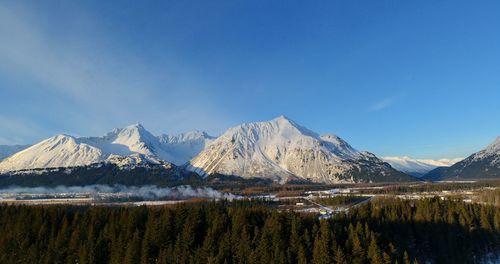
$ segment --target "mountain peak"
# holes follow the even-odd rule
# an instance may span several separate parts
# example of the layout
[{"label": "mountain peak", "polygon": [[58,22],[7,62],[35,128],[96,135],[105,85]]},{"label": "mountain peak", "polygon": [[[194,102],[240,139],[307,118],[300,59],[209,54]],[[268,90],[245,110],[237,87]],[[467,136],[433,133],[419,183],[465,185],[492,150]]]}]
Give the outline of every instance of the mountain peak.
[{"label": "mountain peak", "polygon": [[291,122],[289,121],[293,122],[291,119],[284,115],[281,115],[273,119],[275,121],[287,121]]},{"label": "mountain peak", "polygon": [[203,176],[217,174],[237,176],[245,178],[266,178],[281,182],[289,180],[298,179],[310,181],[331,183],[360,181],[384,176],[391,177],[396,177],[399,172],[395,172],[391,167],[374,156],[358,152],[337,136],[329,135],[324,138],[284,116],[280,116],[269,121],[246,123],[229,129],[206,148],[198,155],[189,162],[188,169],[198,173]]},{"label": "mountain peak", "polygon": [[121,129],[124,130],[131,130],[142,131],[146,131],[146,130],[141,123],[136,123],[129,125]]},{"label": "mountain peak", "polygon": [[64,134],[58,134],[52,137],[47,139],[46,141],[51,142],[53,142],[62,143],[75,141],[75,138],[72,136]]},{"label": "mountain peak", "polygon": [[128,132],[128,133],[132,133],[136,132],[140,133],[140,134],[145,132],[149,133],[143,126],[143,125],[139,123],[134,123],[136,124],[131,124],[127,126],[118,128],[118,127],[111,130],[111,132],[107,133],[107,136],[110,137],[117,136],[121,133]]},{"label": "mountain peak", "polygon": [[290,125],[298,128],[302,128],[301,126],[296,123],[296,122],[284,115],[281,115],[267,122],[274,123],[276,123],[282,125]]},{"label": "mountain peak", "polygon": [[211,136],[207,133],[208,132],[197,130],[194,130],[186,132],[175,135],[170,135],[164,134],[159,137],[160,141],[166,143],[172,143],[176,144],[181,143],[186,143],[192,141],[208,140],[212,140],[216,138]]},{"label": "mountain peak", "polygon": [[114,129],[112,133],[113,133],[118,137],[116,138],[125,137],[132,137],[135,139],[143,138],[144,139],[149,139],[153,137],[154,137],[151,133],[144,128],[140,123],[136,123],[125,127],[124,128],[120,128]]},{"label": "mountain peak", "polygon": [[[309,137],[310,139],[319,137],[318,135],[306,128],[301,126],[289,119],[283,116],[281,116],[271,120],[246,123],[228,129],[221,137],[227,138],[231,138],[232,141],[238,141],[242,144],[247,144],[243,142],[247,140],[256,141],[268,141],[268,142],[277,140],[284,144],[287,142],[291,142],[303,136]],[[311,142],[311,140],[306,140],[307,142]]]},{"label": "mountain peak", "polygon": [[42,141],[28,148],[16,153],[4,160],[0,164],[0,171],[12,171],[24,169],[46,168],[57,167],[66,167],[88,165],[95,163],[101,160],[102,156],[102,151],[99,149],[84,143],[80,142],[80,140],[71,136],[60,134]]},{"label": "mountain peak", "polygon": [[194,130],[183,133],[177,136],[187,139],[194,139],[201,138],[208,139],[212,139],[214,138],[207,133],[208,132],[197,130]]}]

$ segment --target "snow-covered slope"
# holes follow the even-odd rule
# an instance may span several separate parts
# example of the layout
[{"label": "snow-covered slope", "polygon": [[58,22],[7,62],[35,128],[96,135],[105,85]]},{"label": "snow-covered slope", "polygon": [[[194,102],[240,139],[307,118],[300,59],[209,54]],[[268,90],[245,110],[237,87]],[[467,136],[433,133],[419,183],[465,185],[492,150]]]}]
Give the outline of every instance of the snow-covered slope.
[{"label": "snow-covered slope", "polygon": [[194,171],[203,176],[218,174],[236,176],[247,178],[265,178],[283,182],[298,179],[329,183],[365,181],[387,179],[394,177],[405,177],[370,153],[357,151],[346,142],[333,134],[321,137],[317,134],[297,124],[283,115],[270,121],[243,124],[239,126],[231,128],[209,145],[189,163],[188,169]]},{"label": "snow-covered slope", "polygon": [[495,141],[482,150],[473,154],[465,159],[448,168],[442,169],[437,169],[430,172],[425,176],[428,179],[434,180],[443,179],[471,179],[494,178],[500,178],[500,136]]},{"label": "snow-covered slope", "polygon": [[154,136],[149,132],[140,124],[135,124],[119,129],[115,129],[102,137],[93,137],[81,138],[82,141],[99,149],[107,156],[114,154],[115,155],[126,156],[134,154],[141,154],[151,161],[156,161],[161,160],[168,161],[172,160],[174,155],[166,150],[166,146],[160,142],[159,138]]},{"label": "snow-covered slope", "polygon": [[493,159],[491,163],[493,165],[500,165],[500,136],[496,138],[496,140],[489,145],[483,150],[476,153],[471,156],[471,161],[479,161],[490,158],[494,158]]},{"label": "snow-covered slope", "polygon": [[29,147],[31,145],[0,145],[0,161],[20,151]]},{"label": "snow-covered slope", "polygon": [[65,167],[86,165],[102,161],[103,155],[102,150],[81,142],[77,139],[73,137],[65,135],[57,135],[32,146],[17,153],[0,162],[0,171],[11,171],[27,169],[54,167]]},{"label": "snow-covered slope", "polygon": [[202,149],[205,143],[209,142],[212,138],[205,133],[199,132],[182,134],[178,136],[166,136],[156,137],[149,132],[139,123],[122,128],[116,129],[101,137],[85,137],[77,138],[66,135],[58,135],[45,140],[13,155],[0,162],[0,172],[43,168],[70,167],[87,165],[99,162],[109,162],[122,166],[142,164],[146,162],[160,164],[167,164],[171,162],[177,165],[181,165],[185,163]]},{"label": "snow-covered slope", "polygon": [[161,143],[166,146],[166,150],[170,153],[174,153],[174,156],[170,161],[178,165],[186,163],[194,157],[199,153],[215,139],[214,137],[210,136],[205,132],[195,130],[177,135],[173,136],[167,135],[161,135],[159,138]]},{"label": "snow-covered slope", "polygon": [[405,156],[401,157],[382,157],[383,160],[391,165],[395,169],[409,174],[416,177],[421,177],[430,171],[438,167],[448,167],[463,159],[464,158],[448,159],[441,159],[437,160],[427,159],[415,159]]}]

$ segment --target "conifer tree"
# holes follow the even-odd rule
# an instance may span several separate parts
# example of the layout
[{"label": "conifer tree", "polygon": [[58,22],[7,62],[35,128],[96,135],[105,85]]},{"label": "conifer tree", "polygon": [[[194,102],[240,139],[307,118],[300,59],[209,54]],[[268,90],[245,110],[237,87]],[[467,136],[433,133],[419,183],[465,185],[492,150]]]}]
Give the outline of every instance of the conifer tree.
[{"label": "conifer tree", "polygon": [[334,263],[339,264],[344,264],[348,263],[342,249],[338,247],[337,248],[335,251],[335,256]]},{"label": "conifer tree", "polygon": [[382,264],[383,262],[377,242],[375,235],[372,233],[371,235],[370,242],[368,250],[368,258],[370,261],[370,263],[377,264]]},{"label": "conifer tree", "polygon": [[140,263],[140,246],[141,244],[139,235],[139,231],[136,231],[128,244],[125,252],[125,256],[123,262],[125,264],[135,264]]},{"label": "conifer tree", "polygon": [[365,249],[363,248],[361,243],[358,237],[357,233],[353,233],[353,237],[351,238],[352,244],[352,263],[356,264],[360,264],[364,263],[366,258],[365,253]]},{"label": "conifer tree", "polygon": [[411,264],[407,251],[405,249],[403,256],[403,263],[406,264]]}]

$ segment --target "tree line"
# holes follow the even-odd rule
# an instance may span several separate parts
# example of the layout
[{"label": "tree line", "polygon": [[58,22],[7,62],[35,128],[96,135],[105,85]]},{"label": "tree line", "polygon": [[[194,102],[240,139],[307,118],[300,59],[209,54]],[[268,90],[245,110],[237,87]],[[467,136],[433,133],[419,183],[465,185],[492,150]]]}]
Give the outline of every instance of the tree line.
[{"label": "tree line", "polygon": [[186,203],[172,206],[146,207],[116,207],[40,206],[0,206],[0,263],[315,263],[449,263],[475,263],[486,253],[500,250],[500,208],[496,207],[435,199],[427,199],[415,201],[391,199],[382,199],[362,205],[346,214],[340,214],[326,220],[318,220],[316,215],[276,210],[269,207],[265,201],[230,201]]}]

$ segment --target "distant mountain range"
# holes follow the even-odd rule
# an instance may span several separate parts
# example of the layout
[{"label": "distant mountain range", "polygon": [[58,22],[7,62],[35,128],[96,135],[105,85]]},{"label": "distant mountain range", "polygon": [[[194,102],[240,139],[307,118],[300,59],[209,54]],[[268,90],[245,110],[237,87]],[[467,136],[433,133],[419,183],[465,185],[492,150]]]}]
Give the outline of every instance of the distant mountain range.
[{"label": "distant mountain range", "polygon": [[48,174],[55,168],[66,168],[92,166],[98,168],[97,164],[107,164],[122,169],[131,169],[151,164],[163,167],[168,170],[183,170],[195,172],[203,178],[214,176],[234,176],[246,179],[264,179],[278,182],[303,181],[323,183],[393,181],[408,181],[414,178],[394,169],[388,164],[369,152],[357,151],[342,139],[334,135],[321,136],[282,116],[269,121],[244,124],[227,130],[224,134],[217,138],[212,137],[204,132],[195,131],[175,136],[164,135],[154,136],[141,125],[137,124],[114,130],[101,137],[74,137],[67,135],[57,135],[21,150],[6,158],[0,162],[0,172],[4,175]]},{"label": "distant mountain range", "polygon": [[138,123],[124,128],[114,130],[101,137],[83,137],[77,138],[67,135],[59,135],[49,138],[16,153],[0,162],[0,172],[45,168],[69,167],[82,166],[102,162],[108,162],[123,166],[139,164],[145,162],[157,164],[161,162],[182,165],[191,159],[213,139],[204,132],[195,131],[175,136],[162,135],[158,137],[154,136]]},{"label": "distant mountain range", "polygon": [[462,158],[450,159],[441,159],[437,160],[427,159],[413,159],[409,157],[405,156],[403,157],[382,157],[382,161],[383,160],[388,163],[397,170],[404,172],[413,176],[421,178],[431,171],[439,167],[448,167],[462,160]]},{"label": "distant mountain range", "polygon": [[450,180],[473,179],[477,179],[500,178],[500,136],[496,140],[484,149],[449,167],[445,168],[436,168],[424,176],[424,179],[429,180]]},{"label": "distant mountain range", "polygon": [[420,160],[407,157],[388,157],[380,158],[369,152],[356,150],[338,136],[329,134],[321,136],[284,116],[281,116],[269,121],[243,124],[229,129],[219,137],[213,137],[204,132],[194,131],[177,135],[166,135],[154,136],[141,125],[137,124],[115,129],[103,136],[97,137],[75,137],[67,135],[57,135],[30,146],[0,146],[0,180],[15,184],[21,176],[24,182],[47,182],[53,184],[63,181],[82,183],[103,182],[110,183],[127,179],[126,182],[141,183],[141,179],[156,175],[147,182],[170,182],[185,178],[191,178],[197,174],[200,179],[236,177],[245,180],[262,179],[281,183],[292,182],[340,183],[412,181],[422,178],[426,180],[480,178],[500,177],[500,139],[486,149],[463,160]]}]

